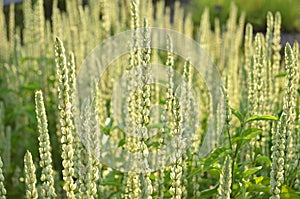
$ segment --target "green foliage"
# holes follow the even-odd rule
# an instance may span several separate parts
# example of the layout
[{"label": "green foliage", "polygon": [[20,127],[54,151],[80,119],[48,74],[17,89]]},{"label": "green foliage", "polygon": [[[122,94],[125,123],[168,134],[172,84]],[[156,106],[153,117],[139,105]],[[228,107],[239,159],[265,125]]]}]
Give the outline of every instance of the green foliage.
[{"label": "green foliage", "polygon": [[[296,31],[300,32],[300,19],[299,21],[300,13],[300,2],[297,0],[289,0],[285,1],[279,0],[251,0],[247,1],[241,0],[234,0],[233,2],[238,6],[239,10],[246,12],[247,18],[246,20],[254,26],[254,30],[259,31],[265,30],[266,24],[265,18],[268,11],[275,12],[279,11],[282,15],[282,27],[284,31],[292,32]],[[225,24],[226,20],[225,19],[229,16],[230,10],[230,4],[233,0],[192,0],[192,4],[191,9],[193,13],[193,19],[196,24],[199,24],[200,20],[200,13],[202,13],[205,7],[209,7],[210,11],[210,17],[212,24],[215,17],[221,18],[221,24]]]},{"label": "green foliage", "polygon": [[[24,4],[24,31],[22,35],[11,16],[8,24],[0,14],[0,156],[0,198],[21,198],[25,196],[29,198],[177,198],[299,198],[300,177],[297,171],[299,171],[299,126],[299,45],[286,45],[284,58],[280,54],[281,15],[266,12],[280,10],[284,29],[291,30],[295,28],[294,20],[298,15],[296,1],[265,0],[254,3],[236,0],[239,10],[228,0],[193,0],[194,9],[201,13],[205,6],[209,7],[202,16],[200,29],[197,36],[199,42],[219,68],[222,76],[225,80],[224,87],[225,98],[224,103],[226,114],[220,111],[220,121],[226,122],[219,143],[212,152],[201,158],[198,152],[207,128],[211,109],[211,99],[203,79],[195,72],[190,62],[174,54],[172,37],[166,38],[167,52],[151,49],[149,26],[156,26],[175,29],[192,37],[193,30],[199,28],[192,25],[190,15],[183,22],[184,10],[175,4],[175,24],[169,24],[168,8],[164,14],[164,4],[157,2],[156,9],[158,18],[152,19],[152,1],[99,1],[90,1],[83,7],[79,1],[67,1],[64,12],[60,12],[57,6],[58,1],[54,1],[52,21],[45,20],[43,4],[49,2],[40,0],[26,0]],[[147,157],[150,151],[160,149],[165,140],[181,134],[181,129],[191,127],[186,124],[200,117],[194,126],[198,126],[192,146],[172,164],[155,171],[138,174],[133,172],[125,173],[100,163],[90,151],[105,152],[96,147],[103,137],[110,136],[117,140],[117,147]],[[76,74],[85,56],[102,40],[116,33],[130,28],[134,30],[141,26],[142,20],[144,25],[143,38],[133,33],[130,53],[111,64],[115,67],[104,72],[102,79],[94,85],[96,100],[85,106],[86,114],[81,115],[82,126],[76,126]],[[124,107],[131,115],[123,118],[125,124],[132,122],[142,130],[146,129],[143,135],[136,131],[136,136],[128,136],[123,124],[119,124],[111,110],[112,103],[110,97],[116,83],[126,73],[131,79],[125,90],[129,107]],[[147,81],[152,79],[151,68],[147,65],[153,61],[167,64],[167,87],[147,85]],[[246,19],[256,25],[263,27],[267,24],[267,36],[258,33],[253,40],[253,29],[251,24],[247,24],[245,38],[244,31],[245,15],[239,13],[241,9],[247,11]],[[181,98],[175,95],[175,79],[177,74],[182,74],[186,80],[183,85]],[[80,141],[81,135],[87,135],[92,149],[86,149]],[[191,103],[189,87],[194,89],[198,105]],[[152,138],[147,137],[150,130],[157,130],[157,135]],[[151,123],[151,114],[156,114],[160,119]],[[162,107],[156,113],[151,109],[154,104]],[[200,16],[194,15],[194,19],[200,26]],[[253,18],[258,12],[264,18]],[[147,47],[139,50],[141,42]],[[198,113],[191,112],[196,108],[200,109]],[[13,5],[9,15],[14,15]],[[141,63],[142,67],[140,71],[136,69]],[[210,29],[212,23],[216,30]],[[115,49],[106,49],[109,53]],[[9,31],[2,31],[7,27]]]}]

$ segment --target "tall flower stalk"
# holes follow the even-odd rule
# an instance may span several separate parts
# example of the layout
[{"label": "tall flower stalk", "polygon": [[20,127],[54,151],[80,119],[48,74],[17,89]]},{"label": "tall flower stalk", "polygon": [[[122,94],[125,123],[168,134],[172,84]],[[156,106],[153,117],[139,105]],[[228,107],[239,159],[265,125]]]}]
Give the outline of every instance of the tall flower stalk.
[{"label": "tall flower stalk", "polygon": [[150,38],[150,32],[148,23],[147,19],[144,19],[143,32],[142,31],[143,37],[143,48],[141,54],[141,73],[140,82],[138,90],[138,110],[137,125],[139,136],[138,134],[139,139],[140,151],[142,157],[141,159],[146,172],[141,174],[140,178],[142,183],[142,198],[151,199],[153,191],[152,183],[150,179],[150,169],[148,161],[148,157],[149,153],[148,147],[146,144],[147,139],[149,138],[149,134],[147,126],[150,122],[150,111],[151,95],[151,91],[150,82],[152,78],[151,74],[150,55],[151,57]]},{"label": "tall flower stalk", "polygon": [[54,188],[54,184],[52,164],[51,150],[50,141],[48,130],[48,125],[44,102],[42,91],[37,91],[35,94],[36,113],[36,117],[38,122],[39,138],[38,136],[39,143],[40,161],[40,165],[42,169],[41,180],[43,184],[42,187],[42,196],[46,198],[55,198],[56,196],[55,190]]},{"label": "tall flower stalk", "polygon": [[24,158],[25,175],[26,193],[26,198],[29,199],[36,199],[38,198],[38,194],[36,186],[36,175],[35,173],[36,169],[33,162],[31,153],[28,151],[27,151]]},{"label": "tall flower stalk", "polygon": [[13,52],[14,44],[15,27],[15,4],[13,3],[12,2],[9,6],[9,48],[11,53]]},{"label": "tall flower stalk", "polygon": [[222,168],[222,173],[221,171],[219,182],[220,184],[218,188],[218,194],[217,198],[222,199],[230,199],[231,189],[232,180],[231,182],[232,177],[231,175],[232,171],[231,164],[231,160],[230,156],[227,156],[225,160],[225,163]]},{"label": "tall flower stalk", "polygon": [[264,90],[265,83],[264,79],[265,71],[264,65],[265,67],[265,61],[264,56],[265,58],[265,52],[264,39],[263,35],[259,33],[255,37],[255,44],[254,63],[254,80],[255,86],[254,85],[255,96],[255,103],[253,104],[254,114],[257,115],[263,115],[264,113],[264,104],[263,102],[265,98],[264,93],[265,95]]},{"label": "tall flower stalk", "polygon": [[281,57],[280,53],[281,47],[280,40],[281,42],[281,15],[278,11],[275,15],[274,24],[273,34],[272,47],[272,66],[271,70],[272,82],[272,92],[274,93],[275,97],[275,107],[273,108],[278,108],[279,100],[280,83],[282,83],[278,81],[278,78],[275,82],[275,77],[280,71],[280,63]]},{"label": "tall flower stalk", "polygon": [[4,186],[4,182],[5,180],[3,174],[3,169],[2,171],[3,165],[3,164],[1,156],[0,157],[0,199],[4,199],[6,198],[6,194],[7,192]]},{"label": "tall flower stalk", "polygon": [[270,12],[268,12],[267,17],[267,29],[265,43],[265,47],[266,51],[265,55],[266,65],[266,79],[265,98],[266,114],[271,114],[273,106],[272,107],[273,103],[272,99],[274,96],[272,95],[274,95],[272,91],[273,75],[274,75],[272,69],[272,45],[273,35],[274,23],[273,14]]},{"label": "tall flower stalk", "polygon": [[[294,137],[295,137],[294,141],[295,147],[295,157],[294,171],[296,171],[300,170],[300,139],[299,141],[300,133],[300,128],[296,129]],[[295,68],[299,68],[300,67],[299,54],[299,46],[298,42],[295,42],[293,48],[295,57]],[[300,190],[300,176],[299,172],[296,172],[296,175],[294,175],[294,187],[296,190]],[[298,94],[297,105],[299,107],[300,100],[300,96]],[[300,119],[300,114],[298,111],[297,119],[298,123]],[[299,86],[299,81],[300,77],[298,80],[298,84]],[[299,75],[299,72],[298,73]]]},{"label": "tall flower stalk", "polygon": [[185,190],[182,184],[182,177],[183,173],[182,162],[182,158],[179,153],[179,149],[183,143],[182,142],[181,138],[182,130],[182,118],[181,105],[180,105],[178,97],[174,97],[172,100],[172,104],[171,107],[172,111],[172,115],[170,119],[171,123],[170,124],[170,135],[173,136],[173,145],[175,152],[175,156],[173,157],[175,160],[174,166],[173,164],[170,172],[171,186],[169,190],[172,199],[174,199],[181,198]]},{"label": "tall flower stalk", "polygon": [[74,174],[73,161],[74,152],[73,145],[74,138],[73,136],[73,132],[75,128],[72,119],[73,118],[72,111],[72,105],[70,101],[70,93],[69,72],[66,61],[65,49],[62,42],[59,38],[56,38],[55,45],[55,51],[57,71],[58,81],[58,97],[59,103],[58,105],[60,122],[61,134],[62,154],[61,156],[63,160],[62,164],[63,166],[63,171],[62,171],[64,183],[63,187],[67,194],[67,198],[75,198],[74,191],[76,187],[73,178]]},{"label": "tall flower stalk", "polygon": [[[96,198],[97,190],[97,181],[99,177],[99,164],[98,159],[100,158],[99,143],[99,125],[98,120],[97,104],[95,99],[91,101],[87,101],[84,105],[85,105],[84,110],[80,117],[81,121],[82,121],[82,125],[79,130],[82,134],[81,138],[85,140],[84,145],[86,146],[79,151],[80,155],[79,168],[80,169],[78,179],[79,183],[78,183],[80,187],[78,187],[79,191],[78,196],[80,198],[92,198],[90,199]],[[94,90],[94,95],[96,92]]]},{"label": "tall flower stalk", "polygon": [[285,95],[283,99],[283,111],[278,122],[272,130],[272,149],[271,147],[272,155],[271,154],[272,162],[272,166],[270,176],[271,192],[272,194],[271,199],[280,199],[281,188],[283,184],[291,174],[290,172],[290,166],[286,163],[291,163],[294,149],[290,147],[293,143],[294,134],[295,110],[296,86],[298,82],[298,78],[297,69],[295,66],[294,54],[291,47],[288,43],[285,48],[285,66],[287,73],[287,82],[285,90]]},{"label": "tall flower stalk", "polygon": [[245,39],[244,45],[245,57],[245,67],[248,74],[247,79],[248,101],[247,106],[248,104],[247,111],[248,109],[248,113],[251,117],[253,115],[253,111],[255,95],[254,90],[254,79],[253,60],[253,29],[252,25],[248,23],[246,26]]},{"label": "tall flower stalk", "polygon": [[[127,109],[129,114],[126,118],[126,130],[131,132],[138,133],[137,129],[138,123],[138,113],[139,107],[137,102],[139,97],[137,92],[134,91],[138,85],[139,81],[139,73],[137,69],[141,62],[141,53],[139,47],[140,47],[139,40],[139,35],[137,30],[139,26],[139,11],[138,13],[139,5],[139,0],[131,0],[131,29],[133,30],[132,41],[132,45],[130,50],[129,63],[127,69],[126,67],[126,72],[128,76],[127,83],[126,91],[128,95],[127,100],[126,98],[127,104]],[[140,198],[142,193],[140,180],[139,175],[131,171],[130,171],[125,181],[125,189],[124,198]],[[129,151],[136,153],[140,148],[138,139],[139,135],[135,135],[133,136],[129,135],[126,139],[128,144],[126,146]],[[138,165],[133,165],[133,167],[138,167]]]},{"label": "tall flower stalk", "polygon": [[294,180],[294,174],[297,173],[297,169],[296,169],[299,159],[297,161],[297,139],[300,139],[295,135],[297,135],[295,123],[296,117],[296,111],[297,107],[296,104],[298,84],[299,79],[298,56],[297,44],[295,45],[295,49],[294,51],[288,43],[286,51],[285,67],[287,72],[287,81],[284,100],[283,101],[283,109],[287,115],[286,128],[286,158],[285,156],[286,162],[285,166],[286,172],[285,179],[288,185],[292,185]]}]

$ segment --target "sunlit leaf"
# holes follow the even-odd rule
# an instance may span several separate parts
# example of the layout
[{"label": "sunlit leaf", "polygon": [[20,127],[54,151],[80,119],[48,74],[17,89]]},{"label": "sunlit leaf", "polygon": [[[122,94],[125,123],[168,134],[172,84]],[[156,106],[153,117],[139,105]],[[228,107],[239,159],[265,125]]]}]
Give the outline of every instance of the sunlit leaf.
[{"label": "sunlit leaf", "polygon": [[273,121],[278,121],[278,118],[274,116],[264,115],[262,116],[255,116],[251,117],[246,120],[246,123],[254,121],[266,120]]},{"label": "sunlit leaf", "polygon": [[246,179],[251,175],[255,174],[257,172],[262,169],[262,166],[260,166],[258,167],[250,168],[244,171],[243,174],[244,178]]},{"label": "sunlit leaf", "polygon": [[242,124],[243,121],[243,117],[241,113],[236,110],[232,108],[231,107],[232,114],[236,116]]}]

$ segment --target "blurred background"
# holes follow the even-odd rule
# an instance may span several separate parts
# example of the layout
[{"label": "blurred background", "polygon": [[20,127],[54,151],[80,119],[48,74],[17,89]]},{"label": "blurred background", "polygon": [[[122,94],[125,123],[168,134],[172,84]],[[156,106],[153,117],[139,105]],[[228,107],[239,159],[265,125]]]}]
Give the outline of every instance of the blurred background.
[{"label": "blurred background", "polygon": [[[225,26],[225,23],[229,15],[230,5],[232,1],[237,5],[239,13],[244,12],[246,13],[246,21],[252,24],[255,32],[265,32],[266,22],[266,15],[268,11],[274,12],[279,11],[282,16],[282,33],[285,34],[296,35],[300,33],[300,0],[227,0],[152,0],[154,4],[159,1],[165,1],[165,6],[170,8],[172,16],[174,13],[174,7],[175,1],[179,1],[180,3],[185,9],[186,14],[191,13],[193,17],[193,21],[195,26],[199,25],[201,16],[205,8],[208,7],[210,12],[210,17],[212,26],[215,17],[219,18],[222,25]],[[16,25],[22,28],[23,26],[23,21],[22,2],[25,0],[4,0],[4,10],[6,14],[6,20],[8,20],[9,6],[10,3],[15,3]],[[44,0],[45,16],[47,19],[51,20],[53,0]],[[65,11],[66,0],[58,0],[59,7],[61,11]],[[88,0],[82,0],[82,4],[84,5],[88,4]],[[147,0],[141,0],[141,4],[144,1],[149,1]],[[171,23],[173,19],[171,16]]]},{"label": "blurred background", "polygon": [[[239,12],[246,12],[246,21],[251,23],[253,25],[256,32],[260,31],[264,32],[266,25],[266,16],[268,11],[274,12],[278,11],[282,14],[282,31],[285,32],[295,33],[300,31],[300,0],[247,0],[249,1],[241,0],[233,0],[238,7]],[[189,9],[193,14],[193,19],[195,23],[199,23],[200,15],[205,7],[209,7],[210,11],[210,15],[212,20],[216,17],[220,18],[222,24],[224,24],[229,14],[231,0],[190,0],[189,5]]]}]

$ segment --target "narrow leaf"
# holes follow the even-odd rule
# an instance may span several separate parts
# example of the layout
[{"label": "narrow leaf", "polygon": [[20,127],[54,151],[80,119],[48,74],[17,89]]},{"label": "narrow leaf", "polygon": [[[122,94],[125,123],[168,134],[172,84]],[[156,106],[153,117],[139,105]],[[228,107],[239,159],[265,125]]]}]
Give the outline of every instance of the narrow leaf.
[{"label": "narrow leaf", "polygon": [[236,110],[232,108],[231,107],[232,114],[236,116],[242,124],[243,121],[243,117],[241,113]]},{"label": "narrow leaf", "polygon": [[262,164],[262,162],[264,162],[268,165],[271,165],[271,161],[269,157],[265,156],[260,156],[256,158],[256,162],[260,164]]},{"label": "narrow leaf", "polygon": [[274,121],[278,121],[278,118],[274,116],[265,115],[263,116],[255,116],[251,117],[246,120],[246,123],[253,121],[266,120]]},{"label": "narrow leaf", "polygon": [[284,72],[280,73],[276,75],[275,74],[275,78],[285,77],[287,74],[287,72]]},{"label": "narrow leaf", "polygon": [[261,167],[263,166],[259,166],[259,167],[250,168],[244,171],[243,174],[243,175],[245,179],[249,177],[249,176],[254,174],[263,168]]},{"label": "narrow leaf", "polygon": [[241,135],[233,137],[232,142],[233,143],[234,143],[238,142],[242,140],[243,141],[250,140],[254,138],[261,133],[261,129],[257,128],[249,128],[247,129],[241,133]]}]

